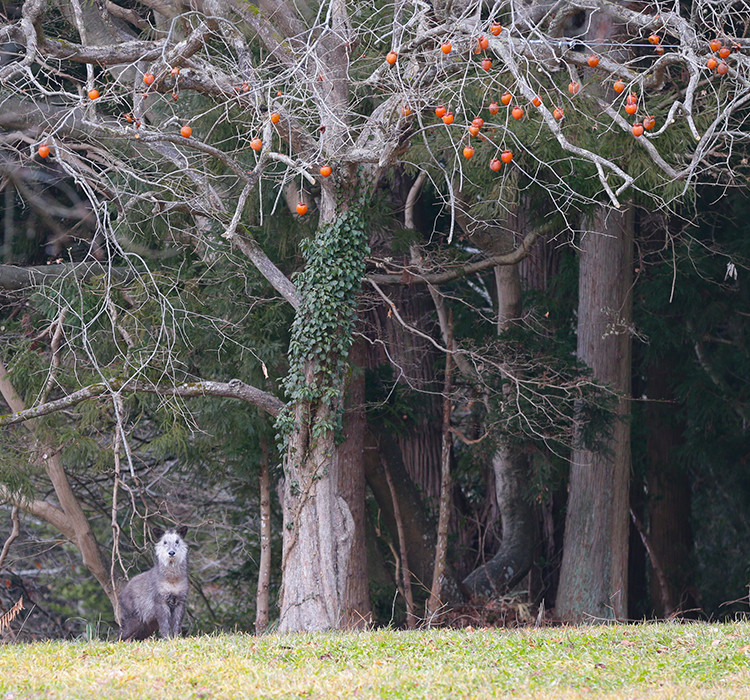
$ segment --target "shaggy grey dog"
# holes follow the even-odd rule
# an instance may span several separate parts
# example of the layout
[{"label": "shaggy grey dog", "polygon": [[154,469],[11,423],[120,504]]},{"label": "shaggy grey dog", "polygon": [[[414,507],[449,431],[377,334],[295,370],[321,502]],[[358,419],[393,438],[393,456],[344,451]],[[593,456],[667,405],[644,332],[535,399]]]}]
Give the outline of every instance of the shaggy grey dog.
[{"label": "shaggy grey dog", "polygon": [[188,527],[183,526],[173,530],[153,530],[157,541],[155,547],[155,564],[152,569],[137,575],[129,581],[120,594],[121,640],[140,640],[148,638],[158,631],[163,638],[177,637],[180,633],[185,612],[188,587],[188,549],[184,539]]}]

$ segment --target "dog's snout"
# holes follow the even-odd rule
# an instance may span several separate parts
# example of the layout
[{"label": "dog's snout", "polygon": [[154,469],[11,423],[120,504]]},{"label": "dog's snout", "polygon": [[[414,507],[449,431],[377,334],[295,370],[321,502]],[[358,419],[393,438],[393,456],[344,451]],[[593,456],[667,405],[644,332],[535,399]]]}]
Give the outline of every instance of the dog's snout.
[{"label": "dog's snout", "polygon": [[171,549],[168,553],[170,557],[174,557],[176,553],[175,550]]}]

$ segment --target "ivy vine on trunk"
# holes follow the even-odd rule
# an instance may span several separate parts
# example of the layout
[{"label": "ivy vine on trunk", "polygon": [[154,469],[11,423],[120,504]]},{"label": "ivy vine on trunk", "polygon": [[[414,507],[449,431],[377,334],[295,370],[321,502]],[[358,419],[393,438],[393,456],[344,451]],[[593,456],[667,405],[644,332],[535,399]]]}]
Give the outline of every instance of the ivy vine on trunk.
[{"label": "ivy vine on trunk", "polygon": [[339,627],[346,614],[346,587],[354,530],[351,510],[338,489],[341,468],[336,448],[341,432],[344,387],[349,371],[347,359],[352,343],[357,297],[364,272],[368,245],[363,208],[352,208],[321,224],[314,238],[307,240],[301,248],[307,264],[295,281],[301,298],[301,304],[293,324],[289,350],[290,369],[284,383],[289,401],[276,423],[285,453],[283,577],[280,630],[329,629]]}]

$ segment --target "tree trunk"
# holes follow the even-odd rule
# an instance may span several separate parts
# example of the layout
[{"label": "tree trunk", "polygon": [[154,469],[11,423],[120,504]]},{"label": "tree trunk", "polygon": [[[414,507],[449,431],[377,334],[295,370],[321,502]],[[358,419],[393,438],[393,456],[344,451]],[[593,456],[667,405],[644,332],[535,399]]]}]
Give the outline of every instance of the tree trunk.
[{"label": "tree trunk", "polygon": [[525,492],[529,477],[529,467],[527,455],[502,444],[493,454],[492,465],[495,476],[496,493],[502,528],[502,539],[500,547],[494,557],[471,573],[464,581],[464,585],[475,595],[490,596],[501,594],[520,581],[532,565],[535,540],[535,529],[534,512]]},{"label": "tree trunk", "polygon": [[[306,251],[307,265],[297,280],[301,299],[290,341],[290,371],[286,381],[291,403],[280,419],[280,426],[287,436],[283,498],[283,539],[280,632],[339,629],[357,618],[368,619],[369,610],[359,577],[366,575],[363,513],[364,486],[362,454],[362,418],[354,420],[356,427],[343,445],[337,444],[338,426],[343,407],[343,392],[352,367],[345,359],[351,350],[355,303],[364,269],[364,257],[367,246],[360,213],[336,205],[342,197],[353,197],[356,178],[351,169],[323,187],[318,230]],[[356,399],[355,410],[346,419],[350,425],[363,403]]]},{"label": "tree trunk", "polygon": [[[492,457],[496,499],[502,528],[502,541],[495,555],[487,562],[471,573],[464,581],[464,585],[475,595],[487,596],[500,595],[521,580],[531,568],[536,537],[535,515],[525,490],[530,479],[528,455],[517,445],[511,446],[502,439]],[[498,301],[497,328],[499,335],[519,320],[522,312],[522,301],[519,268],[517,264],[495,267],[495,276]],[[520,217],[514,217],[517,224]]]},{"label": "tree trunk", "polygon": [[[397,527],[393,502],[384,469],[383,460],[387,465],[398,502],[402,525],[409,551],[408,555],[411,572],[418,591],[423,589],[432,576],[435,556],[435,528],[416,486],[407,473],[399,447],[386,435],[368,437],[365,464],[367,482],[376,500],[386,527],[395,541],[397,537]],[[444,603],[461,601],[463,596],[449,561],[440,595]]]},{"label": "tree trunk", "polygon": [[692,550],[691,503],[690,481],[684,467],[674,458],[673,451],[681,442],[684,427],[674,420],[675,405],[668,384],[670,368],[666,359],[649,368],[647,388],[648,396],[654,402],[647,405],[646,413],[649,430],[647,441],[648,467],[648,525],[650,545],[661,567],[666,586],[661,585],[655,571],[650,580],[651,601],[657,617],[666,617],[681,609],[696,607],[696,602],[690,593],[692,585],[689,575],[688,559]]},{"label": "tree trunk", "polygon": [[367,573],[365,489],[364,451],[366,430],[365,401],[365,379],[364,366],[366,358],[366,349],[362,340],[354,342],[349,358],[352,373],[348,382],[345,400],[344,429],[345,439],[337,451],[340,494],[348,504],[354,526],[352,546],[346,580],[342,626],[347,629],[366,628],[372,621]]},{"label": "tree trunk", "polygon": [[256,602],[256,619],[255,623],[256,633],[260,634],[267,629],[269,620],[269,597],[271,562],[271,498],[268,451],[265,441],[261,441],[262,457],[260,463],[259,488],[260,520],[260,555]]},{"label": "tree trunk", "polygon": [[408,629],[414,629],[416,625],[416,620],[412,580],[412,573],[409,562],[409,549],[406,538],[403,518],[401,513],[399,501],[391,475],[387,464],[381,453],[381,460],[382,466],[390,492],[398,544],[398,549],[393,548],[396,556],[396,569],[394,578],[398,586],[399,578],[401,579],[401,592],[405,601],[406,609],[406,623]]},{"label": "tree trunk", "polygon": [[284,497],[281,608],[279,628],[280,632],[319,631],[341,628],[346,618],[346,594],[351,554],[355,533],[355,525],[349,506],[339,491],[342,462],[338,457],[334,434],[330,430],[312,439],[313,427],[332,422],[337,407],[320,406],[306,415],[307,406],[299,406],[296,415],[296,421],[300,427],[290,439],[283,493]]},{"label": "tree trunk", "polygon": [[406,541],[409,545],[409,560],[411,570],[417,581],[428,581],[434,560],[434,529],[415,485],[409,476],[404,465],[399,447],[386,435],[368,438],[365,464],[367,483],[373,493],[387,529],[396,542],[398,528],[394,508],[394,504],[385,471],[387,465],[396,496]]},{"label": "tree trunk", "polygon": [[[444,603],[441,598],[447,563],[449,524],[452,501],[451,497],[452,481],[450,468],[451,464],[452,443],[451,424],[451,398],[453,363],[451,354],[446,354],[446,361],[443,394],[442,449],[441,460],[441,479],[439,505],[439,514],[432,581],[429,597],[426,608],[426,615],[428,624],[434,624]],[[454,347],[452,333],[452,319],[449,319],[448,326],[449,334],[447,348],[452,351]]]},{"label": "tree trunk", "polygon": [[[422,393],[410,396],[419,407],[409,423],[408,432],[395,435],[406,467],[411,478],[429,499],[431,507],[437,504],[440,492],[441,428],[441,404],[439,396],[440,386],[436,380],[434,368],[440,357],[434,346],[426,339],[406,329],[396,320],[387,316],[385,309],[381,309],[381,321],[390,360],[405,375],[400,381],[411,391],[412,387]],[[434,336],[436,328],[433,319],[434,307],[426,289],[405,286],[390,294],[406,322],[428,335]]]},{"label": "tree trunk", "polygon": [[633,214],[631,209],[621,212],[599,209],[592,220],[592,230],[583,235],[580,248],[578,327],[578,357],[592,369],[595,378],[612,389],[618,395],[612,430],[598,447],[577,446],[572,455],[562,564],[556,609],[558,618],[576,622],[600,619],[624,619],[627,614],[627,573],[629,518],[630,438],[629,416],[630,412],[631,350]]},{"label": "tree trunk", "polygon": [[[290,457],[284,484],[284,544],[280,631],[309,631],[365,627],[371,620],[366,563],[363,452],[364,446],[363,375],[354,378],[350,412],[344,417],[345,441],[336,446],[332,430],[315,438],[307,450],[303,442],[310,435],[300,430],[289,448]],[[313,426],[331,422],[334,408],[320,406],[309,423]],[[298,454],[307,454],[304,460],[291,459]]]}]

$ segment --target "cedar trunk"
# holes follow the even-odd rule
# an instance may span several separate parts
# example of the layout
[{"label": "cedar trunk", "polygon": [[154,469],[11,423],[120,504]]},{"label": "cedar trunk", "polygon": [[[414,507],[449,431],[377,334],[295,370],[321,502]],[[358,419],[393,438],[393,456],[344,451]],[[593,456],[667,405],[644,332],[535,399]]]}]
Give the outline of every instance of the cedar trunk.
[{"label": "cedar trunk", "polygon": [[633,216],[631,210],[617,212],[600,209],[592,219],[592,231],[586,232],[581,241],[579,278],[578,333],[578,357],[593,370],[595,378],[616,392],[616,409],[610,432],[596,448],[577,447],[572,453],[563,555],[556,609],[559,618],[571,621],[590,621],[598,619],[624,619],[627,613],[627,564],[628,558],[630,450],[629,399],[631,376],[631,344]]},{"label": "cedar trunk", "polygon": [[689,557],[692,550],[691,495],[689,475],[675,454],[675,449],[682,441],[685,427],[675,416],[675,398],[670,389],[668,379],[671,375],[671,368],[664,358],[649,368],[648,379],[648,395],[652,402],[647,405],[646,413],[649,430],[647,441],[648,467],[648,520],[650,545],[666,582],[666,590],[660,585],[654,562],[651,562],[650,595],[655,614],[661,618],[668,617],[677,611],[691,608],[697,605],[691,594],[692,582],[690,575]]},{"label": "cedar trunk", "polygon": [[363,341],[359,340],[354,343],[349,356],[352,373],[349,379],[345,399],[344,429],[345,439],[338,449],[340,494],[347,503],[351,513],[354,527],[353,538],[346,578],[342,624],[345,629],[359,629],[368,626],[372,622],[367,571],[365,489],[364,451],[366,431],[365,400],[365,373],[366,349]]}]

